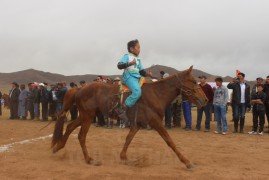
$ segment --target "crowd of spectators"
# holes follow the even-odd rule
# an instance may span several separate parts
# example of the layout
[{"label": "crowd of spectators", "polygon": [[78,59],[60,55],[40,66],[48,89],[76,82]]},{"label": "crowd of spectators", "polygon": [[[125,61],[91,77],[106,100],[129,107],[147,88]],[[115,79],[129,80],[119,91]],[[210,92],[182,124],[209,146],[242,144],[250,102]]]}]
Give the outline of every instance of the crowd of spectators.
[{"label": "crowd of spectators", "polygon": [[[226,135],[228,132],[228,123],[226,117],[228,99],[229,101],[228,88],[233,90],[231,101],[232,112],[234,128],[232,132],[235,133],[244,133],[245,117],[245,113],[252,108],[253,118],[253,127],[249,134],[259,134],[263,136],[266,116],[269,125],[269,76],[267,76],[265,81],[260,77],[256,79],[257,81],[255,85],[250,90],[250,86],[245,80],[245,73],[239,73],[236,78],[233,78],[227,86],[227,87],[223,85],[223,78],[215,78],[216,86],[212,88],[207,82],[207,77],[203,75],[199,76],[199,85],[204,92],[208,99],[207,105],[197,110],[197,118],[195,128],[192,129],[192,105],[184,95],[180,95],[174,99],[174,101],[166,107],[164,114],[165,127],[168,129],[175,127],[181,127],[182,123],[181,124],[182,117],[184,117],[185,123],[184,129],[188,131],[193,130],[198,131],[202,129],[201,125],[203,114],[205,114],[205,121],[204,132],[210,132],[210,125],[211,121],[217,121],[217,127],[214,133]],[[86,81],[81,80],[78,85],[73,82],[70,83],[70,87],[64,81],[49,85],[45,82],[41,83],[34,82],[27,85],[27,89],[25,84],[19,84],[14,81],[11,85],[11,89],[9,93],[10,111],[10,120],[19,119],[24,120],[28,119],[33,120],[38,120],[47,121],[49,116],[53,120],[55,120],[58,113],[62,111],[64,96],[68,89],[86,86]],[[92,121],[98,126],[103,126],[112,127],[113,123],[106,117],[101,114],[97,114],[96,118]],[[119,76],[113,80],[110,78],[105,78],[102,76],[98,76],[94,81],[105,83],[118,83],[120,80]],[[77,119],[78,111],[75,103],[70,110],[71,120]],[[170,75],[164,71],[160,71],[160,79],[164,79]],[[0,108],[0,115],[2,115],[2,108]],[[152,80],[153,82],[157,81],[157,78]],[[2,98],[2,94],[0,91],[0,99]],[[214,118],[212,118],[212,114],[214,114]],[[119,119],[116,123],[119,124]]]}]

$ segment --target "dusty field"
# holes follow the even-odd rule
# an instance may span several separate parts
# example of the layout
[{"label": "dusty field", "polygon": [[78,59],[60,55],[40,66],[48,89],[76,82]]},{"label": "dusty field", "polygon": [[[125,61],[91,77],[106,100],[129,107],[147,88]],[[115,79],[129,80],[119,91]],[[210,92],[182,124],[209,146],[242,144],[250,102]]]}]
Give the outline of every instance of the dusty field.
[{"label": "dusty field", "polygon": [[[78,128],[70,137],[65,148],[55,154],[51,154],[50,144],[51,138],[47,136],[52,133],[54,124],[41,131],[40,130],[46,123],[38,121],[33,121],[7,120],[9,112],[5,111],[4,115],[0,117],[0,166],[0,179],[116,179],[166,179],[164,180],[173,179],[269,179],[269,136],[267,132],[264,136],[241,134],[216,135],[213,132],[216,126],[216,122],[212,122],[212,128],[210,133],[191,131],[187,132],[179,128],[175,128],[168,131],[176,144],[191,160],[196,167],[192,170],[187,170],[172,151],[155,131],[141,130],[134,139],[128,151],[128,157],[135,162],[127,166],[121,163],[119,156],[121,149],[129,129],[106,129],[92,126],[87,137],[87,141],[88,149],[92,157],[102,162],[102,166],[97,166],[87,165],[84,161],[81,149],[77,138]],[[251,130],[251,114],[247,113],[246,131]],[[229,122],[229,130],[232,131],[231,113],[229,112],[228,116]],[[196,122],[196,112],[193,110],[193,128]]]}]

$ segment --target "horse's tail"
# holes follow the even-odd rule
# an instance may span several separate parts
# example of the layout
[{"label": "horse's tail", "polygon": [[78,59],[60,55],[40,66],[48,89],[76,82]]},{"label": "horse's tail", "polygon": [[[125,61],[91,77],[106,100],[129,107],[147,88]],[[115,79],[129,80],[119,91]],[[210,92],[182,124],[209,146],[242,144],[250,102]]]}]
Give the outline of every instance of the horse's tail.
[{"label": "horse's tail", "polygon": [[63,136],[63,132],[64,122],[67,121],[67,117],[66,115],[69,110],[75,102],[75,93],[76,93],[78,89],[71,89],[67,91],[64,97],[63,104],[63,108],[59,115],[58,115],[54,130],[53,134],[51,147],[54,147]]},{"label": "horse's tail", "polygon": [[63,129],[64,123],[67,119],[66,114],[67,112],[66,111],[62,111],[58,117],[56,122],[53,134],[51,147],[54,147],[57,143],[63,136]]}]

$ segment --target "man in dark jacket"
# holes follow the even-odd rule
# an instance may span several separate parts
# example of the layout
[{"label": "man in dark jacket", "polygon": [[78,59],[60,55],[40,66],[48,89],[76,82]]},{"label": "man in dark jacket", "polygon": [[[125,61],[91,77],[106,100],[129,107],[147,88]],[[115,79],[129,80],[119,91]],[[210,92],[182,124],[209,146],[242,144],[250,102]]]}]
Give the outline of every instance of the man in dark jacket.
[{"label": "man in dark jacket", "polygon": [[42,110],[42,119],[43,121],[47,121],[48,119],[48,107],[49,91],[47,89],[47,83],[42,83],[38,84],[40,85],[40,99]]},{"label": "man in dark jacket", "polygon": [[204,111],[206,117],[205,124],[205,132],[209,132],[210,130],[210,123],[211,109],[213,101],[214,93],[212,88],[206,81],[207,77],[203,75],[201,76],[199,76],[200,82],[200,84],[199,85],[207,97],[208,98],[208,102],[205,107],[197,108],[197,119],[196,130],[198,130],[199,131],[201,127],[201,123],[203,114]]},{"label": "man in dark jacket", "polygon": [[56,91],[57,103],[57,113],[59,114],[62,110],[64,97],[66,92],[66,88],[65,90],[63,83],[59,83],[58,82]]},{"label": "man in dark jacket", "polygon": [[10,118],[8,118],[12,120],[15,119],[19,119],[18,114],[19,97],[20,93],[19,86],[16,82],[13,82],[12,85],[12,89],[11,89],[9,94],[10,108]]},{"label": "man in dark jacket", "polygon": [[229,84],[226,86],[230,89],[233,89],[232,102],[232,104],[234,111],[233,117],[234,121],[234,131],[232,132],[237,133],[238,131],[238,123],[240,118],[240,133],[244,133],[244,129],[245,117],[246,108],[250,108],[250,87],[245,81],[245,74],[243,73],[239,73],[238,76],[238,78],[233,78]]},{"label": "man in dark jacket", "polygon": [[49,92],[49,117],[50,115],[53,121],[57,119],[56,116],[57,118],[57,103],[56,90],[56,86],[55,84],[51,84],[50,86],[51,88]]}]

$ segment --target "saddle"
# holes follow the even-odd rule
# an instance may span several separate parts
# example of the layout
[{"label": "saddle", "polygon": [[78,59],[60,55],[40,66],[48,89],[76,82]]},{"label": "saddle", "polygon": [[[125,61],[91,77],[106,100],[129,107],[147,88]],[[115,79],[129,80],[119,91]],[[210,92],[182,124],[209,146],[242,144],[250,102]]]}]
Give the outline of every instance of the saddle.
[{"label": "saddle", "polygon": [[[131,92],[131,90],[124,84],[120,81],[119,83],[120,89],[120,94],[122,94],[126,92]],[[146,82],[146,79],[143,77],[139,78],[138,81],[141,88]]]}]

